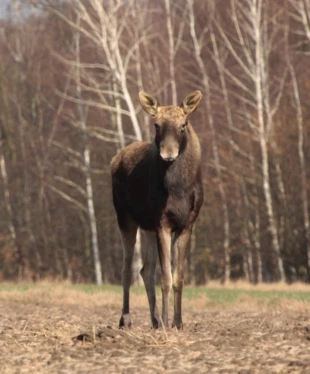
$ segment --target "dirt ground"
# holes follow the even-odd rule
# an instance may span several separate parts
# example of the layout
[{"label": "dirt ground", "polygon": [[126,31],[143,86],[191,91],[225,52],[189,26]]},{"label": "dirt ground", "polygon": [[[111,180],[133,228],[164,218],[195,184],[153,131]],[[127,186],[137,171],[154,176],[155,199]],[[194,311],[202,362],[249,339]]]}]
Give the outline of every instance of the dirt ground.
[{"label": "dirt ground", "polygon": [[[4,374],[9,373],[176,373],[237,373],[241,374],[260,373],[310,373],[310,309],[301,307],[270,310],[240,310],[215,308],[211,310],[185,302],[184,325],[183,332],[172,329],[156,331],[150,329],[149,315],[147,306],[143,301],[132,307],[133,327],[129,330],[119,330],[117,326],[120,313],[120,301],[114,302],[113,298],[105,303],[98,300],[98,295],[91,299],[85,298],[78,293],[68,298],[60,295],[55,299],[47,295],[38,295],[27,297],[12,296],[0,298],[0,372]],[[114,300],[119,299],[121,295],[117,295]]]}]

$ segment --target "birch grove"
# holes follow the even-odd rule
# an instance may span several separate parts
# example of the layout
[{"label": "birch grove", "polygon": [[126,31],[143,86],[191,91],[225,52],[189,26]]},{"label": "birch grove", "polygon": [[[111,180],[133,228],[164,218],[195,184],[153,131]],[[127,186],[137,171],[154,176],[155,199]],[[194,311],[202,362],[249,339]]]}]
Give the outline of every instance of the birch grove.
[{"label": "birch grove", "polygon": [[[187,282],[203,284],[210,280],[226,282],[242,279],[252,283],[284,281],[310,281],[309,158],[309,114],[310,2],[293,0],[184,0],[176,2],[169,0],[152,1],[96,0],[15,0],[5,14],[0,15],[0,173],[1,214],[0,219],[0,279],[68,279],[73,282],[119,283],[121,275],[121,244],[112,202],[109,163],[118,150],[134,141],[152,140],[155,134],[153,121],[139,107],[138,94],[140,89],[154,93],[160,103],[179,104],[177,99],[196,89],[203,92],[203,103],[193,122],[202,146],[205,198],[188,253]],[[133,283],[139,284],[143,233],[139,233],[136,243]]]}]

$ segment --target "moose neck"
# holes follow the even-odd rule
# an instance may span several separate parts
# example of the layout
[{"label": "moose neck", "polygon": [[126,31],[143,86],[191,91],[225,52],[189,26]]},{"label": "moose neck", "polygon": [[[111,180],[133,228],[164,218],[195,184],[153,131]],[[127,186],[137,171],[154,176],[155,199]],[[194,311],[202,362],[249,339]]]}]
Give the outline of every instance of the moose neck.
[{"label": "moose neck", "polygon": [[194,149],[196,145],[193,136],[197,137],[192,128],[189,127],[185,138],[183,142],[180,147],[180,151],[179,155],[174,162],[170,163],[164,162],[158,154],[160,174],[163,179],[163,183],[165,188],[171,193],[175,195],[179,195],[190,186],[193,184],[196,175],[198,162],[200,157],[200,149],[198,149],[199,153],[197,153],[197,149]]}]

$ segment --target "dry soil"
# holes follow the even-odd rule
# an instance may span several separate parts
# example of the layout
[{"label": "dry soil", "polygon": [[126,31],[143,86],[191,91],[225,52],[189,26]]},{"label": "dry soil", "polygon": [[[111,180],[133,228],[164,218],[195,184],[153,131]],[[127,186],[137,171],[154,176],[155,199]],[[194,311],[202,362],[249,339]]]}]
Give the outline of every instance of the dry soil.
[{"label": "dry soil", "polygon": [[120,295],[97,294],[92,296],[83,296],[82,291],[71,294],[62,293],[57,290],[55,294],[40,292],[28,295],[11,292],[0,297],[0,373],[7,373],[183,373],[240,373],[310,373],[310,309],[299,305],[273,309],[268,308],[236,306],[223,310],[219,307],[213,306],[210,310],[202,303],[185,301],[184,326],[183,332],[172,329],[154,331],[150,327],[148,308],[144,299],[132,303],[132,313],[133,325],[130,330],[119,330],[117,326],[120,315]]}]

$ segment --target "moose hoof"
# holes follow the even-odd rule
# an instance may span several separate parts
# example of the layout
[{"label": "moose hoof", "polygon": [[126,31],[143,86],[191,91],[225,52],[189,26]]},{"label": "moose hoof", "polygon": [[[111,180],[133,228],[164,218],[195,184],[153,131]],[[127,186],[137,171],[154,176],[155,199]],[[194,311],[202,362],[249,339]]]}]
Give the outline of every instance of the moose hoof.
[{"label": "moose hoof", "polygon": [[130,314],[123,314],[120,319],[119,324],[119,328],[130,328],[131,326],[131,321]]},{"label": "moose hoof", "polygon": [[153,329],[158,329],[164,327],[164,325],[162,320],[159,316],[159,319],[158,317],[154,317],[153,319],[152,317],[152,323]]},{"label": "moose hoof", "polygon": [[173,321],[172,326],[172,328],[176,328],[175,327],[179,330],[183,330],[183,325],[182,321]]}]

